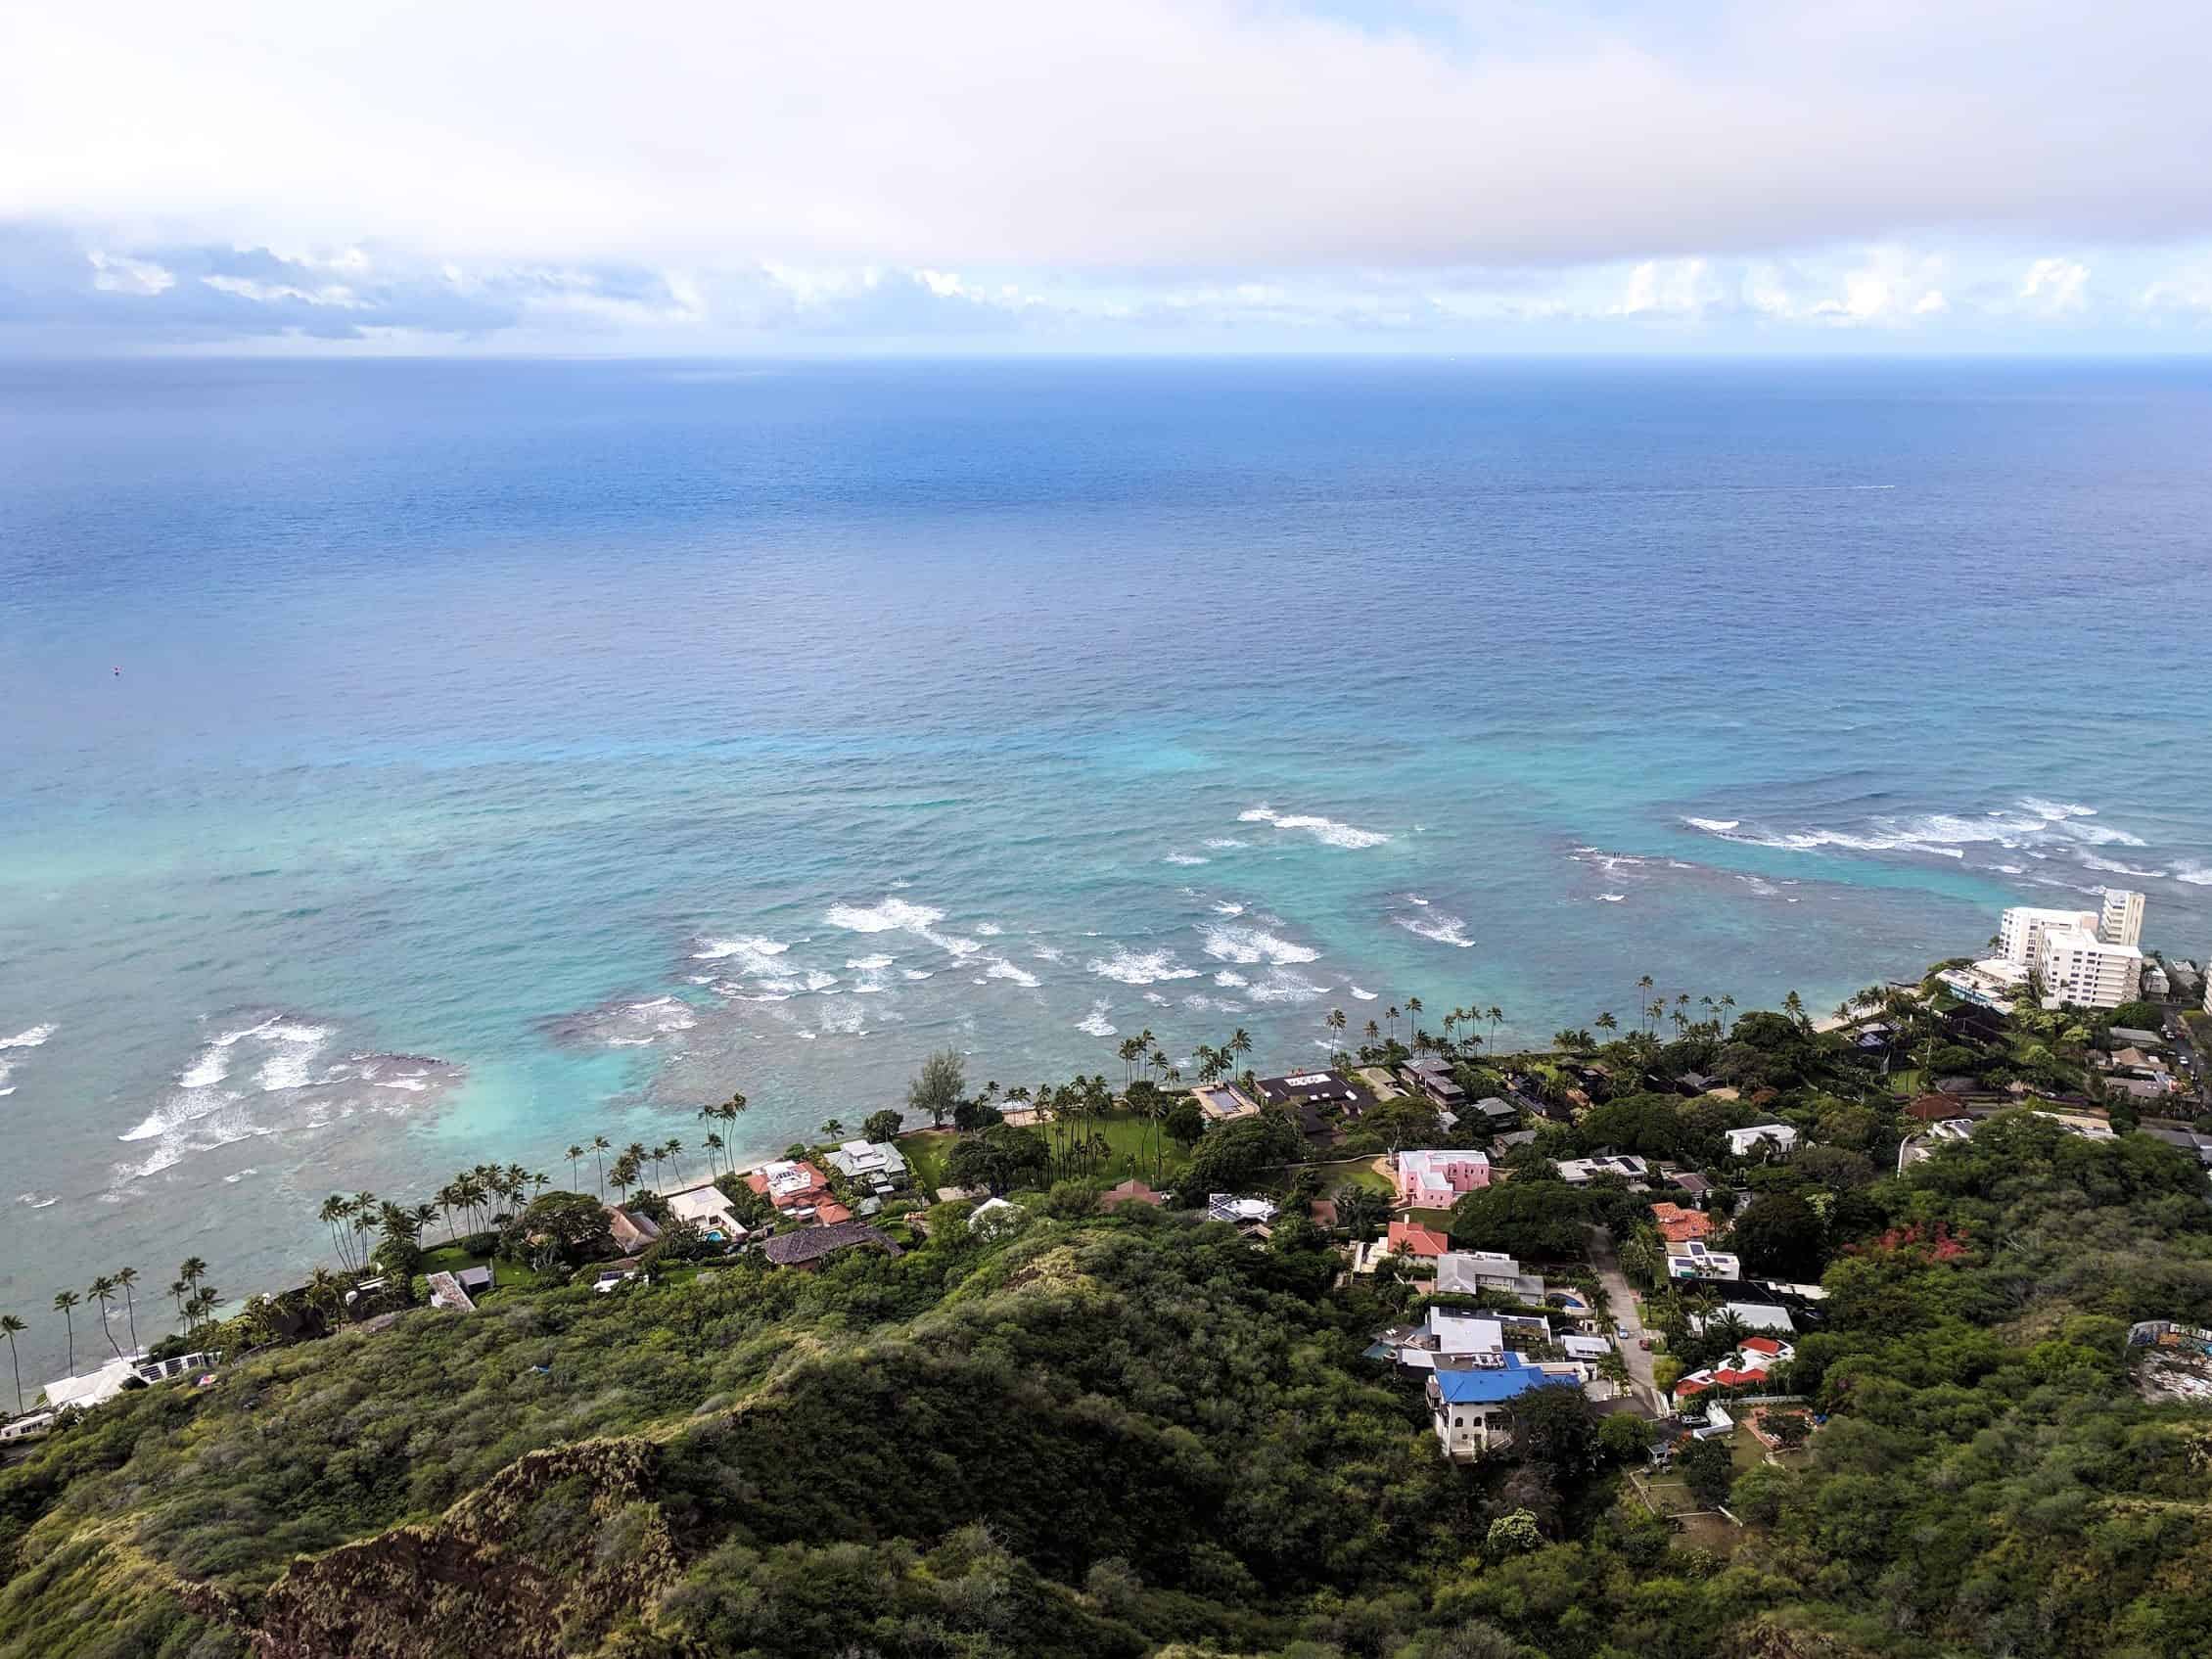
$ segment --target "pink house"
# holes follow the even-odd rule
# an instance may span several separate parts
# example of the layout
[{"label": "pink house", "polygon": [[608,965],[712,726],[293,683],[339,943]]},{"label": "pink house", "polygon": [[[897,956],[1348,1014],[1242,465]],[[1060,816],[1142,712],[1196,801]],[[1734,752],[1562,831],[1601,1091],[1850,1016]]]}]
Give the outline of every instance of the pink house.
[{"label": "pink house", "polygon": [[1490,1161],[1483,1152],[1475,1150],[1425,1150],[1400,1152],[1395,1162],[1399,1203],[1406,1206],[1449,1209],[1458,1196],[1490,1184]]}]

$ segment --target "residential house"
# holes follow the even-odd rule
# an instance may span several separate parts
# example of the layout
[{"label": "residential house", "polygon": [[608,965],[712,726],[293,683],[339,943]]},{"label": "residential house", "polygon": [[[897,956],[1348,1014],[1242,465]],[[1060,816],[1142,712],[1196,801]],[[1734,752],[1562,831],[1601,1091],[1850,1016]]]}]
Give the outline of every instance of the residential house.
[{"label": "residential house", "polygon": [[1557,1161],[1554,1167],[1562,1180],[1575,1185],[1585,1184],[1601,1175],[1619,1175],[1634,1183],[1642,1181],[1648,1173],[1648,1165],[1642,1157],[1633,1155],[1605,1154],[1594,1157]]},{"label": "residential house", "polygon": [[1099,1209],[1110,1214],[1129,1203],[1161,1208],[1165,1202],[1164,1196],[1152,1189],[1140,1179],[1132,1177],[1103,1192],[1098,1201]]},{"label": "residential house", "polygon": [[1425,1313],[1421,1323],[1413,1328],[1398,1327],[1385,1331],[1377,1342],[1399,1365],[1428,1370],[1443,1362],[1495,1367],[1503,1365],[1506,1347],[1503,1326],[1496,1317],[1432,1305]]},{"label": "residential house", "polygon": [[1694,1172],[1669,1172],[1665,1176],[1666,1181],[1685,1195],[1702,1210],[1712,1189],[1712,1183],[1703,1175]]},{"label": "residential house", "polygon": [[1520,1120],[1519,1110],[1513,1103],[1493,1094],[1474,1101],[1468,1109],[1481,1124],[1495,1131],[1510,1130]]},{"label": "residential house", "polygon": [[1208,1219],[1243,1228],[1264,1226],[1271,1222],[1278,1212],[1275,1204],[1265,1198],[1240,1196],[1223,1193],[1209,1194]]},{"label": "residential house", "polygon": [[1436,1291],[1470,1295],[1488,1291],[1510,1296],[1532,1306],[1543,1306],[1548,1289],[1543,1276],[1525,1272],[1516,1258],[1502,1253],[1449,1251],[1437,1256]]},{"label": "residential house", "polygon": [[902,1254],[899,1246],[890,1236],[868,1222],[847,1221],[771,1236],[763,1245],[763,1253],[770,1264],[810,1271],[835,1255],[859,1247],[893,1257]]},{"label": "residential house", "polygon": [[641,1253],[659,1240],[661,1232],[658,1222],[642,1212],[610,1205],[607,1209],[613,1240],[625,1255]]},{"label": "residential house", "polygon": [[1516,1354],[1507,1353],[1500,1367],[1438,1368],[1430,1373],[1424,1389],[1432,1410],[1432,1422],[1444,1454],[1454,1460],[1471,1459],[1511,1444],[1511,1403],[1538,1388],[1547,1386],[1577,1387],[1577,1378],[1567,1371],[1532,1365]]},{"label": "residential house", "polygon": [[1455,1080],[1448,1063],[1436,1054],[1419,1054],[1399,1069],[1399,1078],[1411,1088],[1420,1091],[1438,1107],[1455,1111],[1465,1103],[1466,1091]]},{"label": "residential house", "polygon": [[1725,1131],[1730,1155],[1739,1158],[1749,1157],[1762,1148],[1768,1149],[1768,1156],[1776,1153],[1785,1155],[1795,1149],[1799,1140],[1799,1131],[1793,1127],[1776,1122]]},{"label": "residential house", "polygon": [[1740,1259],[1733,1254],[1710,1250],[1703,1241],[1694,1238],[1681,1242],[1670,1242],[1668,1246],[1667,1267],[1670,1278],[1736,1280],[1740,1277]]},{"label": "residential house", "polygon": [[1759,1386],[1768,1382],[1770,1370],[1794,1359],[1794,1349],[1787,1341],[1770,1336],[1746,1337],[1738,1349],[1711,1366],[1690,1373],[1679,1379],[1672,1390],[1670,1405],[1679,1412],[1684,1404],[1717,1389]]},{"label": "residential house", "polygon": [[1427,1260],[1436,1260],[1449,1252],[1450,1242],[1446,1234],[1426,1226],[1403,1221],[1394,1221],[1389,1225],[1383,1244],[1386,1253],[1396,1254],[1401,1253]]},{"label": "residential house", "polygon": [[828,1156],[828,1161],[856,1190],[880,1196],[901,1190],[908,1184],[908,1170],[904,1157],[894,1143],[854,1139],[844,1142]]},{"label": "residential house", "polygon": [[745,1178],[754,1191],[767,1197],[779,1213],[792,1219],[833,1224],[851,1220],[850,1212],[836,1199],[825,1175],[809,1161],[778,1160],[756,1170]]},{"label": "residential house", "polygon": [[1209,1121],[1223,1122],[1255,1115],[1259,1110],[1258,1104],[1246,1097],[1237,1087],[1226,1084],[1203,1084],[1190,1091]]},{"label": "residential house", "polygon": [[695,1224],[711,1240],[739,1243],[747,1238],[749,1229],[737,1220],[726,1196],[713,1184],[703,1184],[666,1196],[672,1217]]},{"label": "residential house", "polygon": [[1652,1204],[1650,1210],[1656,1226],[1663,1239],[1672,1244],[1708,1238],[1715,1229],[1716,1223],[1712,1217],[1703,1211],[1683,1208],[1668,1200]]},{"label": "residential house", "polygon": [[1337,1109],[1354,1116],[1372,1101],[1365,1090],[1338,1072],[1323,1071],[1261,1080],[1256,1084],[1262,1105],[1295,1106],[1306,1103]]},{"label": "residential house", "polygon": [[2189,1153],[2204,1165],[2212,1169],[2212,1137],[2190,1129],[2151,1128],[2141,1131],[2154,1138]]},{"label": "residential house", "polygon": [[1410,1150],[1397,1153],[1394,1170],[1399,1204],[1410,1207],[1449,1209],[1462,1194],[1490,1185],[1490,1161],[1485,1153],[1475,1150]]}]

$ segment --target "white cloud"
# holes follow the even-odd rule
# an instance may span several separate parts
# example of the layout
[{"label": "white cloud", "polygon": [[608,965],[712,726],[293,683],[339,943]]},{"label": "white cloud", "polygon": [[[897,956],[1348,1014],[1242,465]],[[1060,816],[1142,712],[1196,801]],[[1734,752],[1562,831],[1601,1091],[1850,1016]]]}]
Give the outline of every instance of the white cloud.
[{"label": "white cloud", "polygon": [[2140,310],[2159,316],[2191,316],[2212,320],[2212,263],[2156,279],[2143,288],[2136,303]]},{"label": "white cloud", "polygon": [[[0,220],[69,224],[107,244],[397,249],[463,264],[631,262],[658,269],[872,264],[889,271],[1179,269],[1234,283],[1249,273],[1770,257],[1867,240],[1992,237],[2058,247],[2212,234],[2212,170],[2173,160],[2212,154],[2212,37],[2196,0],[2106,0],[2091,26],[2071,0],[1738,1],[1683,17],[1660,4],[1499,8],[1386,0],[1363,22],[1255,0],[1119,0],[1113,5],[1037,6],[1027,0],[818,0],[800,8],[694,0],[624,10],[575,0],[302,7],[286,0],[112,0],[99,7],[14,7],[0,66]],[[1645,317],[1712,309],[1703,288],[1684,298],[1656,270]],[[1896,302],[1868,292],[1833,295],[1842,317],[1885,316]]]},{"label": "white cloud", "polygon": [[146,297],[159,296],[174,286],[174,274],[156,262],[95,251],[86,254],[93,271],[92,286],[99,292]]},{"label": "white cloud", "polygon": [[2057,257],[2044,257],[2034,261],[2021,280],[2017,297],[2028,310],[2042,316],[2062,316],[2081,313],[2087,306],[2086,291],[2091,272],[2087,266],[2075,260]]},{"label": "white cloud", "polygon": [[228,274],[210,274],[200,279],[204,285],[216,292],[265,304],[292,301],[349,309],[359,308],[363,302],[350,288],[336,284],[321,285],[311,289],[292,284],[273,283]]}]

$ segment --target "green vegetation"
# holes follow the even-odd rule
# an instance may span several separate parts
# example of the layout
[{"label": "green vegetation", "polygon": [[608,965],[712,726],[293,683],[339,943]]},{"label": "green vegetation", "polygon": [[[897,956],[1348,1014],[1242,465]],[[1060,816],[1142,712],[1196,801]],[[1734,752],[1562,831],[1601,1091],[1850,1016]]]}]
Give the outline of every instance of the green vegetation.
[{"label": "green vegetation", "polygon": [[[962,1132],[901,1136],[921,1187],[956,1180],[1021,1194],[1022,1224],[979,1236],[958,1205],[914,1213],[905,1255],[850,1252],[803,1273],[749,1257],[694,1263],[603,1297],[568,1272],[605,1248],[595,1204],[565,1192],[451,1194],[469,1238],[424,1251],[413,1215],[363,1195],[333,1201],[334,1252],[371,1271],[403,1259],[414,1273],[497,1252],[502,1289],[474,1316],[402,1308],[388,1328],[287,1343],[266,1303],[222,1325],[225,1346],[266,1343],[204,1390],[160,1386],[100,1406],[0,1469],[0,1659],[337,1659],[778,1656],[1278,1655],[1285,1659],[1936,1659],[1964,1653],[2054,1659],[2212,1654],[2212,1423],[2200,1406],[2150,1403],[2134,1387],[2124,1336],[2137,1318],[2212,1324],[2212,1208],[2194,1159],[2137,1132],[2092,1141],[2030,1110],[2007,1110],[1895,1175],[1904,1120],[1888,1087],[1906,1057],[1997,1087],[2031,1062],[2074,1077],[2072,1026],[1955,1037],[1923,1003],[1895,1009],[1890,1041],[1865,1049],[1805,1020],[1648,995],[1628,1037],[1560,1044],[1584,1060],[1474,1059],[1475,1033],[1448,1038],[1451,1063],[1483,1086],[1585,1097],[1448,1217],[1456,1243],[1571,1261],[1611,1231],[1623,1270],[1646,1283],[1662,1382],[1739,1341],[1709,1287],[1666,1280],[1642,1193],[1552,1178],[1550,1160],[1612,1148],[1705,1171],[1717,1237],[1765,1270],[1826,1285],[1825,1315],[1769,1390],[1805,1400],[1766,1418],[1786,1450],[1770,1457],[1748,1433],[1683,1446],[1663,1476],[1642,1477],[1651,1424],[1544,1388],[1515,1405],[1513,1451],[1467,1468],[1441,1459],[1415,1378],[1362,1357],[1375,1329],[1419,1317],[1422,1287],[1394,1268],[1349,1280],[1331,1240],[1290,1208],[1266,1242],[1140,1205],[1099,1215],[1095,1193],[1133,1171],[1187,1188],[1335,1196],[1344,1233],[1374,1227],[1381,1197],[1359,1160],[1314,1163],[1291,1122],[1271,1113],[1183,1134],[1170,1067],[1132,1044],[1120,1105],[1102,1081],[954,1096],[942,1115]],[[1796,1126],[1804,1143],[1787,1157],[1729,1158],[1723,1130],[1766,1120]],[[173,1287],[199,1335],[216,1336],[203,1263]],[[649,1167],[630,1147],[571,1148],[572,1182],[595,1185],[599,1161]],[[1689,1071],[1724,1081],[1739,1098],[1669,1091]],[[324,1273],[300,1297],[325,1321],[342,1278]],[[110,1273],[92,1291],[129,1320],[128,1281]],[[1428,1047],[1414,997],[1383,1017]],[[1007,1127],[999,1103],[1036,1100],[1041,1127]],[[1495,1014],[1452,1009],[1447,1031]]]}]

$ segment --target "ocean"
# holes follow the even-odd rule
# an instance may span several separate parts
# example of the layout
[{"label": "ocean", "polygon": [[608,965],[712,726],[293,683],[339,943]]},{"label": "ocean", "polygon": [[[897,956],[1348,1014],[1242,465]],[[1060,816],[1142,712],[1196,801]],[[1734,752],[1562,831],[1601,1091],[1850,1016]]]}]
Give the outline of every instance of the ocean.
[{"label": "ocean", "polygon": [[[923,1055],[948,1043],[1001,1084],[1118,1070],[1121,1037],[1145,1029],[1172,1058],[1248,1029],[1264,1070],[1320,1060],[1327,1013],[1499,1006],[1507,1043],[1636,1011],[1643,974],[1665,994],[1829,1006],[1850,990],[1983,945],[2005,902],[2087,902],[2107,883],[2149,894],[2145,944],[2200,959],[2212,945],[2211,366],[2171,364],[1277,361],[714,364],[168,361],[0,366],[0,1307],[26,1316],[25,1374],[59,1374],[55,1291],[132,1263],[152,1303],[187,1253],[229,1294],[293,1283],[326,1249],[315,1207],[335,1188],[420,1198],[467,1164],[517,1163],[566,1183],[572,1141],[700,1141],[699,1103],[748,1093],[735,1150],[755,1156],[899,1100]],[[106,1345],[80,1313],[78,1359]]]}]

